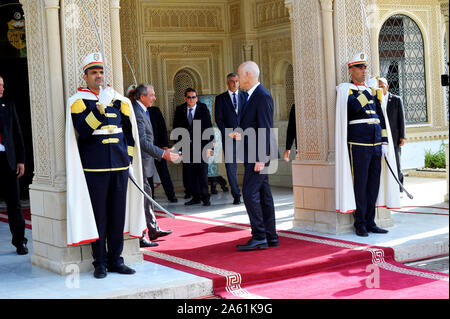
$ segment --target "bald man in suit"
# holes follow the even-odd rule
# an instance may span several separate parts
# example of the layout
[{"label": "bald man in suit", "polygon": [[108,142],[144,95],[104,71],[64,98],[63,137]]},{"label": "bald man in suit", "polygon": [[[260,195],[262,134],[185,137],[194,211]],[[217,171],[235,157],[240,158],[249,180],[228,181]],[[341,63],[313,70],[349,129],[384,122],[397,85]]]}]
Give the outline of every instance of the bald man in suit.
[{"label": "bald man in suit", "polygon": [[[260,70],[257,64],[251,60],[239,65],[238,72],[241,87],[248,91],[248,99],[244,107],[240,121],[240,128],[244,131],[252,128],[255,133],[257,143],[250,143],[248,136],[240,136],[238,132],[233,137],[243,142],[243,154],[238,154],[238,157],[243,157],[244,164],[243,199],[250,221],[252,233],[252,238],[245,244],[235,246],[240,250],[246,251],[279,246],[278,236],[276,230],[274,202],[269,183],[269,177],[264,170],[271,160],[279,160],[278,148],[272,137],[274,105],[272,95],[259,81]],[[265,131],[265,140],[260,144],[261,130]]]}]

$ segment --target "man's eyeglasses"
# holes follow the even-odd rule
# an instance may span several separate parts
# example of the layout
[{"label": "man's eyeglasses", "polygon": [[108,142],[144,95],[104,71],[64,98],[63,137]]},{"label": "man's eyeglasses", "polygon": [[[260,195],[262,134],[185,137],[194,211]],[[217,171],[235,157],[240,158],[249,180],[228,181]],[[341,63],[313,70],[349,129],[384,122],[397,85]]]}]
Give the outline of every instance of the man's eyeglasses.
[{"label": "man's eyeglasses", "polygon": [[196,96],[188,96],[185,98],[190,99],[195,99],[198,97]]}]

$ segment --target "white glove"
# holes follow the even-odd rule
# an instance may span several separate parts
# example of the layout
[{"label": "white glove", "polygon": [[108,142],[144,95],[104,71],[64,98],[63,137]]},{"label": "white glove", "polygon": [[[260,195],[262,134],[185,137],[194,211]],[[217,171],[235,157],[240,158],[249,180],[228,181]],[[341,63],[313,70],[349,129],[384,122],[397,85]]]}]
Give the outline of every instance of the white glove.
[{"label": "white glove", "polygon": [[387,144],[383,144],[382,147],[382,155],[383,157],[387,157],[389,152],[388,150],[388,146]]},{"label": "white glove", "polygon": [[100,88],[100,92],[98,96],[99,100],[99,103],[103,104],[105,108],[106,107],[110,104],[113,99],[115,94],[113,89],[109,86],[104,89],[101,86]]},{"label": "white glove", "polygon": [[135,179],[135,178],[132,165],[130,163],[129,170],[129,176],[134,179]]},{"label": "white glove", "polygon": [[370,78],[367,82],[367,86],[369,87],[378,88],[379,84],[378,83],[378,79],[375,77]]}]

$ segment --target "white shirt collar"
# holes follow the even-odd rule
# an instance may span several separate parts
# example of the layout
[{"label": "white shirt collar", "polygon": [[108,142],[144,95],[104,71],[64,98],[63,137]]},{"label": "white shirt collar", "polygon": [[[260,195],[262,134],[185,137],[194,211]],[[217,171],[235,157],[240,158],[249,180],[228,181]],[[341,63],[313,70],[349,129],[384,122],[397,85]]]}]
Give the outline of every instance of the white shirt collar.
[{"label": "white shirt collar", "polygon": [[249,90],[248,91],[248,99],[247,99],[248,101],[255,90],[260,84],[260,82],[258,82]]},{"label": "white shirt collar", "polygon": [[143,110],[145,112],[147,112],[147,107],[144,107],[146,106],[142,104],[144,103],[142,103],[138,100],[136,100]]},{"label": "white shirt collar", "polygon": [[[197,105],[196,103],[192,108],[192,116],[194,117]],[[187,106],[187,114],[189,117],[189,106]]]},{"label": "white shirt collar", "polygon": [[239,94],[239,90],[235,91],[237,92],[232,92],[231,90],[228,90],[228,92],[231,98],[233,95],[233,93],[237,94],[236,95],[237,98]]}]

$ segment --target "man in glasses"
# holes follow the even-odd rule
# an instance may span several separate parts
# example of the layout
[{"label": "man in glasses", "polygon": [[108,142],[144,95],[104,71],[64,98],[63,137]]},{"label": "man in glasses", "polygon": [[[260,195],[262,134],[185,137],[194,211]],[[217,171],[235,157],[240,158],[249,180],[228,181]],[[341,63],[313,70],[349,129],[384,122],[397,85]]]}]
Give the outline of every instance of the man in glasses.
[{"label": "man in glasses", "polygon": [[[214,135],[205,140],[202,139],[203,132],[207,129],[212,128],[212,124],[210,112],[205,104],[198,101],[197,93],[195,89],[187,88],[184,95],[185,103],[176,107],[173,124],[173,129],[182,128],[186,129],[189,134],[189,144],[183,144],[181,150],[183,154],[183,177],[186,194],[192,194],[192,199],[184,204],[191,205],[203,203],[204,206],[210,206],[210,197],[208,189],[208,165],[206,152],[208,152],[205,146],[214,140]],[[176,143],[182,140],[180,135]]]}]

